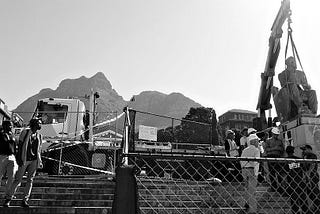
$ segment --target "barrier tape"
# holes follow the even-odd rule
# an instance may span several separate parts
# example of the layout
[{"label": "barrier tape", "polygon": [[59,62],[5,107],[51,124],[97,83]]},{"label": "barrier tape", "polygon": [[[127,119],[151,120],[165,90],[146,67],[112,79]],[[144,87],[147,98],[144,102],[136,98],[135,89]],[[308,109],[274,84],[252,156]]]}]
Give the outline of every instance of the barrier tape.
[{"label": "barrier tape", "polygon": [[[69,165],[71,166],[80,168],[93,171],[103,173],[108,175],[115,176],[115,173],[110,171],[101,170],[93,168],[83,166],[75,164],[69,163],[70,162],[61,161],[62,164]],[[57,162],[58,162],[60,161],[49,157],[43,156],[42,157],[42,158],[46,158],[45,159]]]}]

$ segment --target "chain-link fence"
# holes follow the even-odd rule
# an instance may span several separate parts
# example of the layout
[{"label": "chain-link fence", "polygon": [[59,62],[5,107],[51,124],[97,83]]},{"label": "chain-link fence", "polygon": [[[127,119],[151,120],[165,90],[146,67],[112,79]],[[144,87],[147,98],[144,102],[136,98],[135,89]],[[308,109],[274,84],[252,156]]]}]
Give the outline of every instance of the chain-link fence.
[{"label": "chain-link fence", "polygon": [[198,152],[202,153],[205,151],[209,152],[211,145],[218,143],[217,137],[218,135],[216,129],[216,123],[212,123],[212,113],[204,110],[198,114],[188,115],[182,119],[145,112],[129,109],[126,113],[130,116],[126,119],[130,122],[130,130],[128,134],[130,151],[149,152],[157,152],[192,153]]},{"label": "chain-link fence", "polygon": [[[274,159],[261,158],[257,159],[245,158],[230,158],[222,156],[190,155],[147,154],[135,153],[131,153],[126,155],[129,159],[129,163],[136,167],[136,178],[138,186],[139,198],[139,205],[141,213],[245,213],[300,213],[320,213],[319,204],[320,197],[319,192],[319,176],[317,170],[317,165],[318,161],[313,160],[291,159]],[[241,167],[240,161],[260,163],[255,169]],[[248,166],[243,163],[243,167]]]},{"label": "chain-link fence", "polygon": [[[98,174],[105,174],[113,176],[115,172],[116,163],[118,159],[121,148],[122,136],[124,119],[123,118],[124,113],[110,112],[96,112],[94,115],[87,111],[68,112],[63,111],[63,107],[58,106],[56,110],[50,109],[52,111],[40,111],[33,113],[33,117],[38,117],[42,122],[41,130],[38,131],[43,135],[42,156],[44,167],[41,171],[45,173],[57,175],[75,175]],[[16,139],[18,139],[21,132],[25,127],[18,127],[14,129]],[[32,112],[19,112],[18,114],[22,117],[32,116]],[[93,117],[92,126],[90,130],[89,116]],[[98,115],[104,120],[99,120],[97,116]],[[24,126],[28,126],[28,121],[26,121]]]}]

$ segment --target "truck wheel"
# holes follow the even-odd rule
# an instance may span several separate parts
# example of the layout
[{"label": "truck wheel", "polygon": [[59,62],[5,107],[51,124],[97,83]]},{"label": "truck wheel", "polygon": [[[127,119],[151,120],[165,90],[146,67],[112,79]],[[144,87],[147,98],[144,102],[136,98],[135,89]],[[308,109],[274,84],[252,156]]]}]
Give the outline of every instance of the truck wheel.
[{"label": "truck wheel", "polygon": [[55,161],[50,160],[46,160],[44,164],[44,172],[46,172],[51,175],[56,175],[60,174],[67,175],[79,175],[90,174],[90,170],[66,164],[69,163],[81,166],[88,167],[90,166],[89,158],[87,153],[85,149],[81,146],[77,145],[74,146],[65,148],[62,152],[62,161],[68,163],[62,163],[60,167],[60,172],[59,169],[60,150],[56,150],[45,155],[46,156],[55,160]]},{"label": "truck wheel", "polygon": [[[89,159],[88,155],[86,151],[82,146],[76,145],[67,151],[63,152],[62,161],[81,166],[85,167],[89,167],[90,165]],[[70,175],[79,175],[88,174],[91,172],[87,169],[85,169],[80,167],[69,165],[65,163],[60,166],[61,173],[66,173]]]}]

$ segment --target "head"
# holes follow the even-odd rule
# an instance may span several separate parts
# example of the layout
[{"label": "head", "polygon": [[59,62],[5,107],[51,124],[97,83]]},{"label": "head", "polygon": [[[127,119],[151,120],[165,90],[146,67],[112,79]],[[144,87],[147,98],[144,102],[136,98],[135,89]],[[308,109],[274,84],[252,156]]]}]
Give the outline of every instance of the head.
[{"label": "head", "polygon": [[249,137],[249,135],[257,133],[257,130],[253,128],[248,128],[247,134]]},{"label": "head", "polygon": [[291,56],[287,58],[285,62],[286,65],[288,69],[296,70],[295,69],[297,68],[295,58]]},{"label": "head", "polygon": [[3,127],[3,131],[6,133],[12,132],[13,124],[11,121],[7,120],[5,121],[3,121],[2,126]]},{"label": "head", "polygon": [[245,128],[241,130],[241,135],[243,136],[247,136],[248,132],[248,128]]},{"label": "head", "polygon": [[306,153],[312,153],[312,147],[310,145],[306,144],[305,146],[299,148],[302,150],[302,154],[304,155]]},{"label": "head", "polygon": [[255,145],[253,146],[258,147],[260,139],[256,134],[252,134],[248,136],[248,141],[250,145]]},{"label": "head", "polygon": [[279,138],[280,134],[280,130],[276,127],[273,127],[271,130],[272,136],[275,138]]},{"label": "head", "polygon": [[286,152],[289,156],[294,154],[294,152],[295,148],[292,146],[287,146],[286,151]]},{"label": "head", "polygon": [[31,119],[29,123],[30,129],[34,132],[35,132],[41,129],[41,120],[38,118],[34,118],[32,119]]},{"label": "head", "polygon": [[231,130],[227,130],[226,133],[226,138],[229,139],[233,139],[231,140],[235,139],[235,132]]}]

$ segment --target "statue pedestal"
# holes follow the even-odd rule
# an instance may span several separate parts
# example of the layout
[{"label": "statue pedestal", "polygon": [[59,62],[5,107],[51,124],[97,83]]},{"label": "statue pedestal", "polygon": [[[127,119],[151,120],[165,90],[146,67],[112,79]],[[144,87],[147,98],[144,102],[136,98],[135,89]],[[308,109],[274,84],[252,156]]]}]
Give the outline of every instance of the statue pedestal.
[{"label": "statue pedestal", "polygon": [[285,147],[290,145],[295,147],[295,155],[301,157],[301,152],[300,147],[304,145],[308,144],[313,147],[313,151],[320,159],[320,118],[318,118],[313,115],[302,115],[297,118],[290,121],[286,122],[281,125],[282,136],[285,140]]}]

